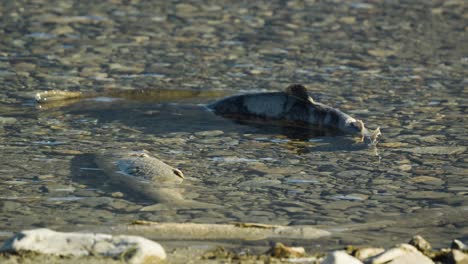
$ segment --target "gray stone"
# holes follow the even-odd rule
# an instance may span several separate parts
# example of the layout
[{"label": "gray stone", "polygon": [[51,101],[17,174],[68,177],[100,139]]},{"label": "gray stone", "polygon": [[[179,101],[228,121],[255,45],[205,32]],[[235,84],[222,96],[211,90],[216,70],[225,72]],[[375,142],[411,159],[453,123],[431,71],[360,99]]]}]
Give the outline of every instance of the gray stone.
[{"label": "gray stone", "polygon": [[444,181],[438,178],[430,176],[417,176],[410,179],[408,180],[413,183],[423,184],[440,185],[444,183]]},{"label": "gray stone", "polygon": [[161,245],[145,238],[136,236],[114,236],[106,234],[86,233],[70,233],[58,232],[43,228],[38,229],[23,231],[17,234],[6,241],[0,249],[0,252],[12,252],[31,251],[43,254],[48,254],[60,256],[86,256],[95,255],[106,256],[118,259],[123,259],[132,264],[145,263],[154,263],[166,259],[166,254]]},{"label": "gray stone", "polygon": [[349,255],[344,251],[333,251],[332,253],[328,254],[326,258],[323,260],[322,264],[363,264],[360,260]]},{"label": "gray stone", "polygon": [[327,210],[345,210],[351,207],[355,206],[359,206],[361,204],[358,202],[352,201],[338,200],[340,201],[335,201],[327,203],[328,204],[323,205],[323,208]]}]

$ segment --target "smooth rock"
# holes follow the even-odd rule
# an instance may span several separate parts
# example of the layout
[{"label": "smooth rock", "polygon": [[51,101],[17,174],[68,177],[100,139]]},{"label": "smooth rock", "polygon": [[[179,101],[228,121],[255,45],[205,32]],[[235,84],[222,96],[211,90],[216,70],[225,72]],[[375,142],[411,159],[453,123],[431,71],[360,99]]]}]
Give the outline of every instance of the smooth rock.
[{"label": "smooth rock", "polygon": [[414,183],[418,183],[433,184],[440,184],[444,183],[444,181],[438,178],[430,176],[417,176],[410,179],[410,181]]},{"label": "smooth rock", "polygon": [[409,244],[414,246],[415,247],[420,251],[424,253],[432,249],[432,248],[429,242],[427,241],[422,237],[418,235],[414,236],[413,236],[411,240],[410,239]]},{"label": "smooth rock", "polygon": [[468,264],[468,254],[460,250],[454,249],[451,252],[450,256],[449,254],[449,263],[460,264]]},{"label": "smooth rock", "polygon": [[364,260],[377,255],[385,251],[385,249],[383,248],[361,248],[363,249],[358,249],[354,254],[354,256],[360,260]]},{"label": "smooth rock", "polygon": [[421,253],[418,249],[411,245],[407,244],[399,244],[398,247],[390,249],[376,256],[366,260],[366,263],[377,264],[410,264],[414,263],[423,264],[434,264],[434,262],[429,258]]},{"label": "smooth rock", "polygon": [[376,57],[386,57],[391,56],[396,54],[396,51],[392,50],[384,49],[371,49],[373,50],[368,50],[368,53],[373,56]]},{"label": "smooth rock", "polygon": [[324,209],[329,210],[345,210],[351,207],[355,206],[359,206],[360,204],[359,202],[342,200],[338,200],[340,201],[336,201],[330,202],[322,206]]},{"label": "smooth rock", "polygon": [[209,131],[204,131],[196,132],[195,134],[196,136],[209,137],[218,136],[224,134],[224,132],[220,130],[213,130]]},{"label": "smooth rock", "polygon": [[84,256],[97,255],[111,257],[117,259],[125,260],[129,263],[135,264],[142,263],[158,263],[162,260],[166,259],[166,254],[161,245],[145,238],[136,236],[114,236],[106,234],[86,233],[71,233],[58,232],[44,228],[24,231],[17,234],[6,241],[0,249],[0,252],[12,252],[31,251],[42,254],[49,254],[61,256]]},{"label": "smooth rock", "polygon": [[344,251],[333,251],[332,253],[328,254],[326,258],[323,260],[322,264],[363,264],[360,260],[356,258],[351,256]]}]

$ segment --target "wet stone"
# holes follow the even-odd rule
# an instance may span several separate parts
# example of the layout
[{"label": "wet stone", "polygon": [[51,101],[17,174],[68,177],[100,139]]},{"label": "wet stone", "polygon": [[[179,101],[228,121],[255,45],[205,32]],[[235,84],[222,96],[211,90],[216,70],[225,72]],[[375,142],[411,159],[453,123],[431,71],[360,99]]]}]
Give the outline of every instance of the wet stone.
[{"label": "wet stone", "polygon": [[0,116],[0,125],[6,125],[13,124],[17,122],[17,119],[12,117],[4,117]]},{"label": "wet stone", "polygon": [[413,191],[415,192],[408,193],[406,196],[407,199],[413,199],[417,200],[422,199],[427,199],[432,200],[443,199],[448,198],[452,196],[452,194],[448,193],[441,192],[427,191]]},{"label": "wet stone", "polygon": [[198,9],[198,8],[194,6],[189,4],[181,3],[176,5],[176,12],[180,14],[181,15],[188,14],[192,14],[192,13],[197,11]]},{"label": "wet stone", "polygon": [[345,210],[351,207],[358,206],[362,205],[361,204],[357,202],[345,201],[334,201],[332,202],[327,203],[324,205],[322,205],[323,208],[327,210]]},{"label": "wet stone", "polygon": [[353,255],[357,258],[362,261],[364,261],[364,260],[377,255],[385,251],[385,249],[383,248],[360,248],[355,251]]},{"label": "wet stone", "polygon": [[369,171],[363,170],[346,170],[348,171],[343,171],[336,174],[336,177],[342,177],[346,178],[351,177],[364,177],[368,175],[369,173]]},{"label": "wet stone", "polygon": [[410,164],[402,164],[404,165],[400,165],[398,168],[403,171],[410,171],[412,167]]},{"label": "wet stone", "polygon": [[412,245],[418,249],[420,251],[424,253],[425,252],[427,252],[432,249],[432,248],[429,242],[427,241],[422,237],[418,235],[414,236],[413,236],[411,240],[407,243],[411,245]]},{"label": "wet stone", "polygon": [[434,146],[432,147],[422,147],[399,149],[402,151],[409,152],[417,154],[426,154],[445,155],[449,155],[460,154],[466,151],[466,147],[462,146]]},{"label": "wet stone", "polygon": [[410,181],[413,183],[424,184],[439,185],[444,184],[444,180],[435,177],[429,176],[418,176],[410,178]]},{"label": "wet stone", "polygon": [[22,207],[22,204],[17,202],[11,201],[3,201],[1,204],[2,208],[1,206],[3,212],[13,211],[17,210],[17,209]]},{"label": "wet stone", "polygon": [[108,197],[88,197],[90,198],[80,199],[78,202],[83,205],[89,207],[94,208],[110,204],[112,201],[112,199]]},{"label": "wet stone", "polygon": [[206,131],[196,132],[195,135],[201,137],[212,137],[219,136],[223,134],[224,134],[224,132],[220,130],[213,130],[211,131]]},{"label": "wet stone", "polygon": [[349,255],[344,251],[334,251],[330,253],[329,253],[323,261],[322,264],[346,264],[344,263],[351,264],[363,264],[360,260]]}]

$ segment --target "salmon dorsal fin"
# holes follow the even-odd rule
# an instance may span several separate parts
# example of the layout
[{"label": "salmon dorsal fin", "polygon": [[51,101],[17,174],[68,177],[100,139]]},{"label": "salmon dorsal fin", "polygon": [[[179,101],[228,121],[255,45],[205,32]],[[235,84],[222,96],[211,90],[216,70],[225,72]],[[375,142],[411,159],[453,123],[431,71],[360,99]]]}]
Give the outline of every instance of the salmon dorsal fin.
[{"label": "salmon dorsal fin", "polygon": [[288,95],[299,99],[305,101],[309,101],[314,102],[313,98],[309,96],[309,95],[306,88],[303,85],[299,84],[292,84],[287,87],[285,91]]}]

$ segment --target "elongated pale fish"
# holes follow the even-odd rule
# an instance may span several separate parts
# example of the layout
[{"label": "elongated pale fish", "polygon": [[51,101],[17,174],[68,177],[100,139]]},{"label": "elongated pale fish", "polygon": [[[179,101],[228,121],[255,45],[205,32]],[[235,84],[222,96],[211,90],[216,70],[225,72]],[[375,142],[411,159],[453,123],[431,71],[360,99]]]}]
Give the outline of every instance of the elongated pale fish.
[{"label": "elongated pale fish", "polygon": [[297,122],[320,127],[329,127],[338,129],[348,133],[361,136],[361,140],[369,145],[375,145],[381,133],[379,127],[373,131],[368,130],[362,121],[354,118],[339,110],[315,101],[308,93],[305,87],[299,84],[294,84],[287,87],[284,92],[279,92],[259,93],[231,96],[215,102],[207,106],[217,114],[228,118],[239,119],[247,119],[250,117],[258,117],[270,120],[279,120],[289,122]]},{"label": "elongated pale fish", "polygon": [[213,205],[184,199],[181,193],[180,183],[184,180],[184,174],[179,170],[150,155],[147,151],[132,151],[118,150],[116,151],[104,151],[95,155],[95,162],[113,182],[114,184],[119,185],[128,190],[141,195],[157,203],[171,206],[189,208],[205,208],[214,207]]}]

